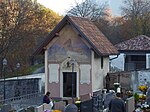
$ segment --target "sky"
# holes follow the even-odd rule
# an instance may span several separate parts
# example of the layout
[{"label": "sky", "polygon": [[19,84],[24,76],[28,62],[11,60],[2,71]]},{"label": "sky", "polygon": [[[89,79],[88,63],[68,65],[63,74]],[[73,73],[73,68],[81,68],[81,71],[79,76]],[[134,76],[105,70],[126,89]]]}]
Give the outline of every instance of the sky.
[{"label": "sky", "polygon": [[[57,13],[61,15],[65,15],[67,11],[67,10],[71,9],[72,6],[75,6],[75,1],[78,1],[76,2],[80,3],[84,0],[38,0],[36,1],[38,2],[46,7],[51,9]],[[117,16],[120,15],[121,11],[120,13],[120,8],[123,0],[99,0],[97,1],[108,2],[109,5],[112,11],[113,16]]]}]

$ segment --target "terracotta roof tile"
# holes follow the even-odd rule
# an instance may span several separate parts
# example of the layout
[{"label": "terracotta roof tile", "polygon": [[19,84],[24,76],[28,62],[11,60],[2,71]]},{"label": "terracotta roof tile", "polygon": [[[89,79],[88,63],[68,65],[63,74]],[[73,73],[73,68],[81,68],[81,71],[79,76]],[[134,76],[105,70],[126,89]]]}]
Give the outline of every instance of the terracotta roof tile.
[{"label": "terracotta roof tile", "polygon": [[131,51],[129,50],[140,51],[145,51],[150,50],[150,37],[143,35],[139,35],[141,36],[138,36],[134,38],[132,38],[128,40],[115,45],[115,47],[119,50],[126,50]]},{"label": "terracotta roof tile", "polygon": [[102,55],[118,54],[118,51],[116,49],[109,41],[102,33],[93,22],[92,22],[88,19],[80,17],[76,17],[72,16],[68,18],[70,18],[71,19],[81,32],[83,32],[86,37],[90,40],[93,45],[95,45],[95,46]]}]

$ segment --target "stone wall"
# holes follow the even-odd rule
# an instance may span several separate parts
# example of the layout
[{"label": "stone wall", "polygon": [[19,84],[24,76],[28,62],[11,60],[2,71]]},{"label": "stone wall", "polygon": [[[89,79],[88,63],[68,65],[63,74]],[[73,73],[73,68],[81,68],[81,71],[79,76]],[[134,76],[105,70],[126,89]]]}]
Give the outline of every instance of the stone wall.
[{"label": "stone wall", "polygon": [[132,88],[131,81],[132,73],[130,72],[118,72],[114,73],[108,73],[107,77],[106,78],[106,85],[107,89],[114,89],[114,85],[112,84],[116,83],[120,83],[121,87],[123,91],[130,90]]},{"label": "stone wall", "polygon": [[[28,79],[17,79],[5,80],[5,96],[6,100],[8,98],[20,96],[24,95],[29,94],[35,93],[40,91],[41,87],[40,89],[40,84],[39,84],[41,80],[40,78],[30,78]],[[4,94],[4,82],[2,79],[0,82],[0,95],[3,96]]]},{"label": "stone wall", "polygon": [[135,92],[139,91],[138,88],[138,86],[146,84],[150,87],[150,69],[145,69],[143,70],[139,70],[124,72],[126,71],[112,73],[108,73],[106,77],[106,88],[108,89],[112,89],[114,88],[113,84],[116,83],[120,83],[122,90],[133,90]]}]

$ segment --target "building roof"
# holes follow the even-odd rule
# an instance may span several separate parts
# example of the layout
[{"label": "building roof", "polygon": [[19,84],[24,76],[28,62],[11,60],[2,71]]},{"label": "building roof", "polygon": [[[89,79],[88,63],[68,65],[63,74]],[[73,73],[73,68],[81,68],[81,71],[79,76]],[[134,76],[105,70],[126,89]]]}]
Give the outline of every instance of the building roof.
[{"label": "building roof", "polygon": [[36,50],[34,54],[44,53],[44,46],[45,48],[48,44],[56,35],[61,30],[65,24],[69,24],[73,26],[82,38],[83,38],[90,44],[92,48],[98,55],[102,56],[106,56],[116,54],[118,54],[118,52],[117,50],[112,44],[102,33],[96,26],[95,24],[88,19],[80,17],[69,16],[65,16],[62,20],[53,30],[48,36],[38,49]]},{"label": "building roof", "polygon": [[150,51],[150,37],[144,35],[140,35],[136,37],[135,37],[120,43],[115,45],[116,48],[120,51]]}]

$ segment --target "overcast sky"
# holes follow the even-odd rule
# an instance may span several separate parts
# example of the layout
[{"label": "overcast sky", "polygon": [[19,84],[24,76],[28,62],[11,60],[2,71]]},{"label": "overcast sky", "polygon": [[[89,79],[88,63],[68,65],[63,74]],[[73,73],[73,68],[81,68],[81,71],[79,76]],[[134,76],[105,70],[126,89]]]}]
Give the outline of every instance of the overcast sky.
[{"label": "overcast sky", "polygon": [[[72,5],[73,6],[75,5],[75,1],[76,1],[80,3],[84,0],[37,0],[38,2],[42,4],[46,7],[51,9],[57,13],[61,15],[65,15],[66,11],[70,9]],[[100,3],[100,1],[104,2],[108,2],[114,16],[115,15],[120,15],[120,7],[123,0],[98,0]]]}]

